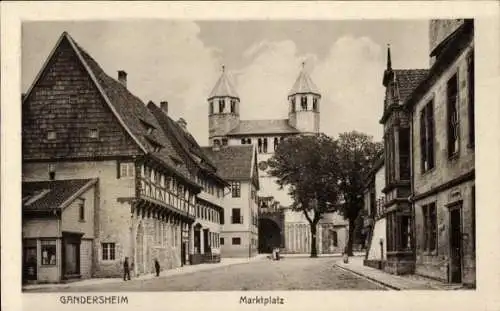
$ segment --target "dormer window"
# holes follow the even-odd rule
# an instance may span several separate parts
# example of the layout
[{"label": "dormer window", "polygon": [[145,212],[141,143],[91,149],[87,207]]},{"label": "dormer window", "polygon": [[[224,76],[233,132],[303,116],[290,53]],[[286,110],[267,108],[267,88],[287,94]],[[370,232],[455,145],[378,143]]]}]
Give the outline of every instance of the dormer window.
[{"label": "dormer window", "polygon": [[47,134],[47,140],[54,140],[58,137],[57,136],[55,131],[48,131]]},{"label": "dormer window", "polygon": [[224,99],[219,99],[219,112],[222,113],[224,112],[225,107],[225,103]]},{"label": "dormer window", "polygon": [[307,110],[307,96],[301,96],[301,109],[303,110]]},{"label": "dormer window", "polygon": [[99,138],[99,133],[98,129],[92,128],[93,129],[89,129],[89,134],[88,134],[90,138],[96,139]]},{"label": "dormer window", "polygon": [[144,120],[140,119],[141,122],[147,133],[147,134],[151,134],[155,128],[153,125],[148,122],[147,122]]}]

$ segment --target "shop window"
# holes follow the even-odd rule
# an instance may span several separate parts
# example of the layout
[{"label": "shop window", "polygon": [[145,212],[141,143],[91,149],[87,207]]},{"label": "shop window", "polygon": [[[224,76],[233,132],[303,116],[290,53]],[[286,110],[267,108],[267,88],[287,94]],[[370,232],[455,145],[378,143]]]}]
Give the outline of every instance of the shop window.
[{"label": "shop window", "polygon": [[115,260],[116,258],[116,248],[115,243],[102,243],[102,260],[106,261],[107,260]]},{"label": "shop window", "polygon": [[57,250],[56,241],[54,240],[43,240],[42,239],[41,244],[42,265],[56,265],[56,248]]}]

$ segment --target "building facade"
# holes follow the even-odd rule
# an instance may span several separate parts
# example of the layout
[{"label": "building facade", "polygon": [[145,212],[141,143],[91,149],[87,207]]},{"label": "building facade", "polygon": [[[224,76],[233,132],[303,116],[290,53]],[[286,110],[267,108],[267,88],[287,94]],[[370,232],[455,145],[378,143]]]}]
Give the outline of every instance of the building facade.
[{"label": "building facade", "polygon": [[252,145],[244,145],[240,146],[218,146],[205,148],[205,152],[212,160],[219,169],[221,175],[230,185],[229,191],[224,195],[224,210],[221,217],[221,222],[222,226],[219,241],[221,257],[251,257],[257,254],[258,240],[258,199],[257,195],[259,188],[259,179],[257,167],[257,156],[255,147]]},{"label": "building facade", "polygon": [[23,248],[23,282],[58,282],[73,278],[90,278],[95,270],[95,266],[92,255],[94,247],[95,232],[95,215],[96,205],[100,203],[97,198],[97,179],[82,179],[76,180],[29,182],[23,182],[22,189],[22,210],[23,216],[22,226]]},{"label": "building facade", "polygon": [[[254,145],[257,151],[257,157],[259,181],[260,188],[258,194],[261,204],[265,208],[269,206],[269,201],[285,208],[291,206],[293,200],[288,194],[288,189],[280,189],[275,177],[269,176],[267,162],[273,155],[280,142],[291,136],[301,134],[318,134],[320,127],[320,108],[321,94],[306,71],[303,68],[287,96],[288,119],[262,120],[240,120],[240,98],[223,67],[222,73],[220,77],[208,98],[209,112],[209,142],[213,147],[227,146]],[[292,211],[288,209],[279,210],[282,215],[278,216],[266,210],[261,215],[260,239],[275,244],[280,240],[279,246],[286,252],[308,252],[302,237],[295,233],[296,224],[310,226],[303,215],[292,216]],[[339,215],[328,217],[332,222],[330,227],[345,228],[346,224]],[[269,251],[271,245],[261,245],[261,250]],[[285,242],[285,237],[297,239],[296,241]],[[300,245],[301,247],[288,248],[294,245]]]},{"label": "building facade", "polygon": [[364,264],[381,269],[384,265],[387,258],[387,237],[386,230],[387,224],[385,216],[385,196],[382,190],[385,188],[385,176],[384,155],[382,154],[375,163],[373,168],[367,177],[364,193],[364,219],[363,228],[366,238],[366,251]]},{"label": "building facade", "polygon": [[[434,20],[430,22],[430,70],[408,69],[400,70],[392,69],[389,48],[387,68],[384,73],[383,83],[386,88],[383,117],[385,150],[384,154],[385,170],[384,205],[383,216],[386,220],[386,260],[383,266],[386,271],[393,273],[415,273],[447,282],[475,286],[475,225],[474,80],[474,27],[473,20]],[[374,205],[369,199],[366,208]]]},{"label": "building facade", "polygon": [[416,243],[415,247],[416,255],[415,273],[452,283],[462,283],[468,285],[475,285],[475,178],[474,87],[474,26],[472,20],[433,20],[430,27],[431,51],[430,55],[432,66],[427,78],[409,100],[407,106],[412,115],[413,183],[413,196],[412,200],[414,208]]},{"label": "building facade", "polygon": [[[95,232],[93,238],[93,277],[118,276],[122,274],[124,257],[128,257],[135,275],[153,272],[155,258],[159,261],[162,270],[186,264],[194,250],[194,233],[197,216],[197,196],[204,188],[189,168],[155,117],[141,101],[127,90],[126,80],[127,74],[120,70],[116,80],[107,75],[93,58],[74,41],[68,33],[63,33],[27,93],[23,95],[22,114],[23,182],[34,181],[53,181],[79,179],[97,179],[98,202],[95,206]],[[211,214],[221,205],[210,206]],[[217,233],[216,224],[212,232]]]}]

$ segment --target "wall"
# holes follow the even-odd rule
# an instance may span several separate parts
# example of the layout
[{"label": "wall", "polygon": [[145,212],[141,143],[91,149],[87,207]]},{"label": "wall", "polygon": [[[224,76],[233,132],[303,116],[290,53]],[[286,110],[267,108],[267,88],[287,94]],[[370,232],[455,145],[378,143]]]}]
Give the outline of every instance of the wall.
[{"label": "wall", "polygon": [[[119,198],[135,197],[134,178],[125,178],[117,179],[117,162],[112,160],[106,161],[66,162],[56,162],[56,179],[65,179],[98,178],[98,203],[95,209],[96,214],[95,221],[95,227],[96,231],[94,244],[95,264],[96,269],[95,276],[100,277],[121,275],[122,271],[121,261],[126,256],[130,256],[132,252],[130,233],[131,227],[131,219],[130,215],[131,209],[129,203],[121,203],[116,200]],[[36,180],[48,180],[48,163],[23,163],[23,181]],[[101,242],[110,243],[116,243],[116,259],[111,261],[102,261],[102,253]]]},{"label": "wall", "polygon": [[22,234],[23,238],[39,238],[48,237],[52,238],[61,237],[61,234],[59,228],[58,220],[54,218],[52,219],[23,219]]},{"label": "wall", "polygon": [[384,193],[382,191],[385,187],[385,167],[383,164],[377,171],[375,175],[375,195],[376,199],[380,199],[380,198],[384,197]]},{"label": "wall", "polygon": [[386,222],[386,218],[382,218],[374,222],[374,227],[370,245],[370,250],[369,248],[368,253],[367,260],[381,260],[381,254],[380,241],[382,238],[383,242],[382,248],[383,250],[383,260],[387,259],[386,252],[387,254]]},{"label": "wall", "polygon": [[[255,240],[257,238],[255,234],[248,231],[237,231],[225,232],[225,231],[221,233],[221,236],[224,240],[224,245],[221,245],[221,256],[226,258],[237,257],[250,257],[256,255],[256,247],[251,246],[252,236]],[[242,240],[240,245],[232,245],[232,237],[238,237]]]},{"label": "wall", "polygon": [[[81,237],[85,239],[90,239],[94,238],[94,216],[95,194],[94,186],[89,189],[77,199],[63,210],[62,215],[62,231],[77,232],[85,234]],[[84,205],[84,219],[82,222],[79,218],[79,207],[80,203],[79,199],[83,199]]]},{"label": "wall", "polygon": [[[429,28],[429,49],[430,47],[429,55],[432,50],[442,42],[459,27],[463,23],[463,19],[441,19],[439,20],[431,20]],[[433,60],[431,60],[432,65]]]}]

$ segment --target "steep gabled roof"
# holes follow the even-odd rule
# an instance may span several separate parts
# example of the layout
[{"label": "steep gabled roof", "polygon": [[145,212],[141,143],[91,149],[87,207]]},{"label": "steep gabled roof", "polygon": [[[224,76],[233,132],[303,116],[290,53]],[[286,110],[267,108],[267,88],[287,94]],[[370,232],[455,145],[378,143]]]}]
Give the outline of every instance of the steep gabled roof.
[{"label": "steep gabled roof", "polygon": [[305,70],[304,67],[299,74],[293,86],[289,92],[288,96],[294,95],[297,94],[308,94],[308,93],[320,95],[319,89],[317,87],[309,75]]},{"label": "steep gabled roof", "polygon": [[239,98],[239,97],[235,89],[226,72],[223,67],[222,73],[211,92],[209,96],[209,99],[216,97],[228,97]]},{"label": "steep gabled roof", "polygon": [[253,145],[236,145],[234,146],[223,146],[218,150],[214,150],[210,147],[203,147],[204,152],[212,159],[216,166],[219,174],[226,180],[243,180],[250,181],[253,176],[252,172],[253,166],[254,154],[255,150]]},{"label": "steep gabled roof", "polygon": [[[63,32],[56,45],[24,98],[27,99],[33,87],[41,76],[55,52],[63,42],[68,42],[83,66],[99,91],[102,97],[116,118],[124,129],[133,139],[145,154],[149,154],[154,158],[162,162],[169,168],[189,183],[193,183],[190,179],[187,169],[181,165],[182,159],[163,132],[155,117],[151,114],[143,102],[129,91],[126,87],[116,80],[107,75],[99,65],[83,48],[79,46],[67,32]],[[162,147],[160,151],[155,150],[156,144]]]},{"label": "steep gabled roof", "polygon": [[96,184],[98,179],[73,179],[69,180],[40,181],[26,182],[22,182],[22,205],[23,211],[32,211],[37,212],[58,210],[63,209],[70,204],[80,195],[88,189],[92,185]]},{"label": "steep gabled roof", "polygon": [[[147,107],[156,118],[158,121],[166,136],[180,149],[179,152],[183,152],[192,162],[200,168],[214,175],[219,179],[223,179],[216,173],[216,167],[212,160],[207,156],[202,148],[191,134],[186,130],[182,129],[180,125],[162,111],[163,110],[152,102],[149,102]],[[221,181],[225,183],[225,181],[221,180]]]},{"label": "steep gabled roof", "polygon": [[428,76],[429,70],[427,69],[395,69],[394,72],[395,77],[394,77],[399,93],[399,99],[401,103],[404,103],[406,100],[421,82]]},{"label": "steep gabled roof", "polygon": [[229,136],[245,135],[268,134],[295,134],[300,132],[288,123],[288,119],[277,119],[275,120],[241,120],[238,125],[227,134]]}]

